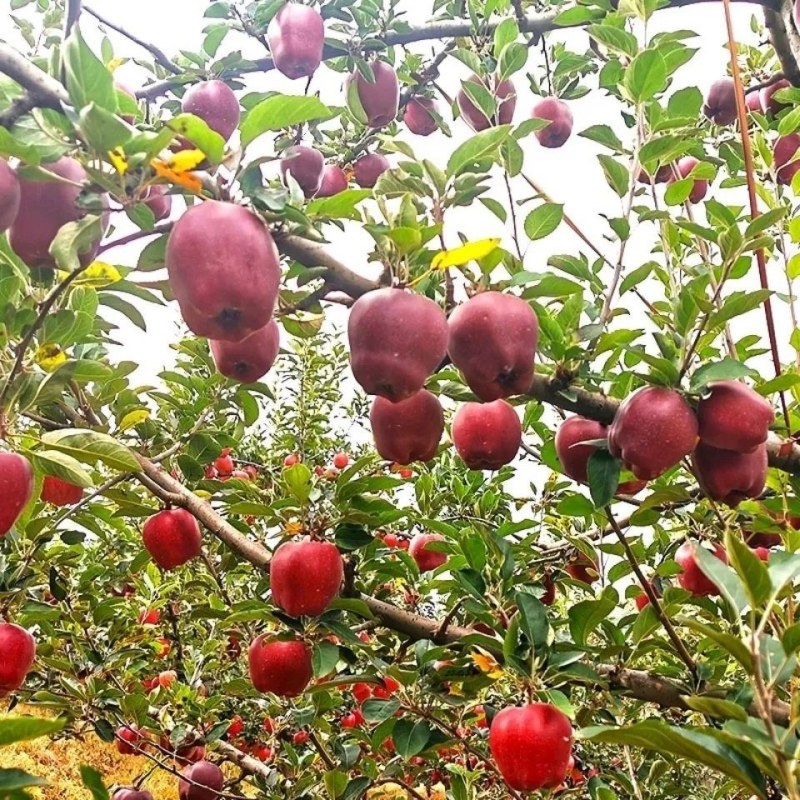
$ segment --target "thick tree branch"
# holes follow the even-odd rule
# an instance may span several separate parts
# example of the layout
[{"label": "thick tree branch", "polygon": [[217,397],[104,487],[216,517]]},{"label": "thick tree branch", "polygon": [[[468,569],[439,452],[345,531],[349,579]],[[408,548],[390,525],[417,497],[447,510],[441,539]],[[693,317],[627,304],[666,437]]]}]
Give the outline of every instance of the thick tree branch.
[{"label": "thick tree branch", "polygon": [[0,42],[0,72],[11,78],[27,90],[27,94],[15,100],[9,108],[0,115],[0,126],[9,127],[23,114],[37,107],[42,107],[60,110],[62,105],[70,101],[65,89],[60,83],[27,59],[24,55],[8,44]]},{"label": "thick tree branch", "polygon": [[64,37],[66,38],[70,33],[75,24],[78,22],[82,9],[82,0],[67,0],[66,4],[64,24]]}]

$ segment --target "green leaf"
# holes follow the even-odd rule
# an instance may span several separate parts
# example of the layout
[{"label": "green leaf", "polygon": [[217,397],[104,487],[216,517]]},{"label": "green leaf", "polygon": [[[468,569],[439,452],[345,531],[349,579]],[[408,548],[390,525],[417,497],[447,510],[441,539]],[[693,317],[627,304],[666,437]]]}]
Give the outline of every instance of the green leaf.
[{"label": "green leaf", "polygon": [[87,143],[97,152],[104,155],[109,151],[130,141],[133,134],[132,129],[114,113],[92,102],[81,110],[79,117],[81,131]]},{"label": "green leaf", "polygon": [[425,750],[431,737],[431,729],[428,723],[424,720],[415,721],[408,718],[399,718],[392,731],[392,738],[397,752],[405,759],[409,759]]},{"label": "green leaf", "polygon": [[747,722],[748,716],[747,712],[743,707],[732,701],[717,698],[700,696],[688,696],[684,698],[687,705],[692,709],[706,715],[724,719],[736,719],[743,722]]},{"label": "green leaf", "polygon": [[725,547],[731,564],[741,578],[753,609],[760,609],[770,596],[773,589],[766,564],[754,554],[753,550],[744,543],[740,536],[733,534],[730,528],[726,528],[725,537]]},{"label": "green leaf", "polygon": [[725,356],[721,361],[708,364],[701,367],[693,373],[690,383],[690,392],[699,392],[708,384],[715,381],[732,380],[747,376],[757,376],[757,372],[738,361]]},{"label": "green leaf", "polygon": [[183,113],[168,122],[167,126],[176,133],[184,137],[205,154],[209,162],[216,165],[222,161],[224,154],[225,141],[221,135],[210,128],[204,120],[192,114]]},{"label": "green leaf", "polygon": [[531,240],[536,240],[546,237],[557,229],[563,218],[563,205],[554,203],[546,203],[533,210],[527,217],[524,224],[524,228],[526,233]]},{"label": "green leaf", "polygon": [[365,720],[371,723],[380,723],[392,717],[400,709],[400,703],[395,700],[383,700],[373,698],[365,701],[362,705],[362,713],[364,714]]},{"label": "green leaf", "polygon": [[60,732],[66,726],[67,718],[61,718],[53,720],[27,716],[0,718],[0,748],[13,743],[32,740],[44,736],[48,736]]},{"label": "green leaf", "polygon": [[739,662],[747,672],[751,672],[753,665],[752,656],[749,650],[739,638],[731,634],[722,631],[717,627],[706,625],[696,620],[687,618],[679,620],[680,625],[687,627],[701,635],[709,638]]},{"label": "green leaf", "polygon": [[109,800],[109,793],[103,782],[102,775],[95,769],[85,765],[80,766],[81,779],[84,785],[90,790],[93,800]]},{"label": "green leaf", "polygon": [[51,475],[78,486],[85,488],[93,486],[92,479],[77,460],[68,454],[54,450],[39,450],[32,453],[33,463],[37,471],[47,475]]},{"label": "green leaf", "polygon": [[79,110],[92,103],[112,113],[118,111],[117,96],[114,86],[112,74],[86,44],[77,25],[75,26],[65,43],[63,50],[63,62],[67,91],[74,106]]},{"label": "green leaf", "polygon": [[110,468],[122,472],[139,471],[139,463],[130,449],[123,445],[107,434],[95,431],[70,429],[48,432],[42,435],[41,439],[49,447],[71,455],[79,461],[86,463],[94,463],[99,460]]},{"label": "green leaf", "polygon": [[588,462],[587,472],[590,494],[596,508],[600,509],[606,506],[613,498],[618,488],[621,466],[619,460],[613,457],[607,449],[598,449],[592,453]]},{"label": "green leaf", "polygon": [[719,589],[722,595],[737,613],[741,614],[747,604],[743,585],[738,577],[730,568],[714,555],[704,546],[697,544],[694,549],[695,557],[701,570]]},{"label": "green leaf", "polygon": [[610,126],[603,124],[598,124],[589,127],[577,135],[591,140],[603,145],[617,152],[623,152],[624,146],[615,132]]},{"label": "green leaf", "polygon": [[20,769],[10,769],[0,768],[0,798],[11,800],[20,800],[31,797],[26,793],[17,793],[17,791],[26,788],[40,786],[49,786],[48,781],[43,778],[34,776]]},{"label": "green leaf", "polygon": [[584,646],[589,635],[617,606],[619,602],[618,592],[611,587],[606,587],[599,600],[587,600],[579,602],[569,608],[568,613],[570,632],[576,644]]},{"label": "green leaf", "polygon": [[587,31],[591,37],[608,49],[631,57],[635,57],[639,49],[638,43],[635,36],[622,28],[607,24],[600,24],[587,26]]},{"label": "green leaf", "polygon": [[585,741],[618,745],[626,745],[655,751],[662,755],[669,754],[710,768],[731,778],[762,798],[766,798],[764,778],[754,764],[731,747],[722,743],[708,733],[694,729],[683,729],[671,726],[662,720],[649,719],[624,728],[616,728],[601,726],[586,728],[579,732],[578,737]]},{"label": "green leaf", "polygon": [[545,606],[536,597],[519,591],[516,595],[516,602],[522,622],[520,626],[535,652],[539,651],[547,644],[550,627]]},{"label": "green leaf", "polygon": [[240,126],[242,147],[245,147],[262,134],[314,121],[330,119],[335,113],[315,96],[298,96],[274,95],[259,103],[246,114]]},{"label": "green leaf", "polygon": [[339,647],[329,642],[323,641],[316,644],[312,653],[312,664],[315,677],[321,678],[329,674],[335,669],[339,659]]},{"label": "green leaf", "polygon": [[713,314],[708,323],[708,329],[712,330],[723,325],[731,319],[753,310],[762,304],[771,294],[770,290],[762,289],[736,292],[727,297],[718,311]]},{"label": "green leaf", "polygon": [[311,489],[311,479],[312,473],[308,466],[302,463],[297,463],[283,470],[283,478],[291,494],[301,503],[306,503],[310,497]]},{"label": "green leaf", "polygon": [[639,53],[633,60],[625,72],[624,86],[633,103],[641,103],[651,99],[666,87],[667,79],[667,65],[661,53],[653,49],[649,49]]},{"label": "green leaf", "polygon": [[348,189],[331,197],[314,199],[309,202],[305,209],[307,216],[334,219],[360,219],[360,214],[357,210],[357,205],[373,194],[372,190],[366,189]]},{"label": "green leaf", "polygon": [[80,268],[79,256],[89,252],[102,235],[101,217],[93,215],[88,215],[82,219],[64,224],[59,230],[50,245],[49,250],[55,261],[58,268],[67,272],[73,272]]},{"label": "green leaf", "polygon": [[562,515],[569,516],[589,516],[593,514],[595,510],[594,504],[582,494],[573,494],[565,497],[560,501],[557,508],[557,512]]},{"label": "green leaf", "polygon": [[800,375],[796,373],[785,373],[766,382],[757,384],[754,389],[763,396],[768,396],[775,393],[789,390],[800,382]]},{"label": "green leaf", "polygon": [[628,168],[611,156],[604,154],[599,154],[597,157],[600,162],[609,185],[619,197],[623,197],[628,191],[630,177]]},{"label": "green leaf", "polygon": [[502,144],[511,133],[511,126],[507,125],[490,128],[475,135],[459,146],[452,154],[448,162],[447,171],[450,177],[454,177],[460,174],[481,160],[489,156],[495,156]]}]

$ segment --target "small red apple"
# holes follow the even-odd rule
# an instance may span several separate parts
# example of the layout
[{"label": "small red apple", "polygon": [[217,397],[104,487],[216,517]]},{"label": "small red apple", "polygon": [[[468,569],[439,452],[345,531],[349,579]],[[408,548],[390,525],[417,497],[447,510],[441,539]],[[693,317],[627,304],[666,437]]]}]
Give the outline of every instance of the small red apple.
[{"label": "small red apple", "polygon": [[437,122],[432,112],[438,113],[436,102],[433,98],[423,97],[412,97],[406,105],[403,118],[406,125],[411,133],[421,136],[428,136],[435,132],[438,128]]},{"label": "small red apple", "polygon": [[488,81],[476,75],[471,75],[467,82],[481,86],[492,94],[495,99],[495,113],[489,118],[483,110],[472,99],[463,87],[457,95],[457,103],[461,114],[465,121],[474,131],[479,132],[494,126],[508,124],[512,122],[516,105],[517,96],[515,87],[511,80],[498,80],[497,76],[491,76]]},{"label": "small red apple", "polygon": [[284,179],[290,174],[302,190],[306,198],[310,198],[316,195],[321,186],[325,166],[323,154],[315,148],[302,145],[294,145],[289,147],[281,160],[280,165],[281,172]]},{"label": "small red apple", "polygon": [[219,475],[228,475],[232,473],[235,465],[229,448],[225,448],[222,453],[214,462],[214,466]]},{"label": "small red apple", "polygon": [[191,87],[185,94],[182,100],[182,110],[203,119],[210,128],[221,135],[223,139],[228,140],[239,125],[241,110],[235,94],[225,83],[219,80],[210,80],[201,82]]},{"label": "small red apple", "polygon": [[759,90],[760,92],[760,105],[764,113],[769,116],[774,116],[783,110],[789,108],[790,104],[780,101],[773,96],[782,89],[791,88],[791,84],[788,79],[783,78]]},{"label": "small red apple", "polygon": [[0,622],[0,652],[2,656],[0,660],[0,698],[21,687],[34,662],[36,651],[36,644],[32,635],[25,629],[18,625],[8,622]]},{"label": "small red apple", "polygon": [[777,533],[759,532],[744,532],[744,541],[752,548],[770,548],[780,546],[783,540],[781,534]]},{"label": "small red apple", "polygon": [[797,152],[800,147],[800,134],[796,133],[781,136],[776,140],[773,151],[774,166],[778,183],[784,185],[791,185],[793,177],[800,169],[800,160],[797,156]]},{"label": "small red apple", "polygon": [[266,633],[255,638],[249,648],[248,656],[250,679],[258,692],[270,692],[283,697],[294,697],[302,693],[310,681],[313,674],[310,649],[306,643],[297,639],[286,641],[271,639]]},{"label": "small red apple", "polygon": [[273,602],[290,616],[320,616],[338,594],[343,578],[343,560],[337,548],[330,542],[303,539],[279,545],[270,562],[270,583]]},{"label": "small red apple", "polygon": [[322,180],[316,196],[321,198],[332,197],[348,189],[348,179],[343,169],[337,165],[330,164],[325,166],[322,175]]},{"label": "small red apple", "polygon": [[396,72],[387,62],[378,60],[369,62],[374,81],[367,80],[357,69],[345,80],[345,91],[347,96],[355,95],[361,108],[356,113],[362,123],[374,128],[384,127],[393,121],[398,113],[400,90]]},{"label": "small red apple", "polygon": [[139,790],[132,788],[120,788],[115,791],[111,800],[153,800],[153,795],[148,790]]},{"label": "small red apple", "polygon": [[464,403],[453,417],[451,435],[453,443],[460,457],[470,469],[495,470],[513,461],[521,445],[522,433],[520,420],[514,408],[504,400],[496,400],[489,403]]},{"label": "small red apple", "polygon": [[24,457],[16,453],[0,452],[0,537],[5,536],[15,524],[33,495],[34,485],[34,474],[30,462]]},{"label": "small red apple", "polygon": [[432,459],[436,454],[445,426],[443,409],[437,397],[424,389],[403,400],[394,403],[382,397],[375,397],[370,413],[370,421],[376,448],[382,458],[403,465],[416,461],[426,462]]},{"label": "small red apple", "polygon": [[333,459],[333,464],[335,468],[341,470],[346,468],[350,462],[350,458],[348,454],[343,452],[338,452],[340,453],[336,453]]},{"label": "small red apple", "polygon": [[575,580],[590,585],[597,581],[600,576],[598,566],[596,562],[580,550],[568,563],[566,567],[567,573]]},{"label": "small red apple", "polygon": [[146,742],[147,738],[140,730],[132,726],[122,726],[117,729],[115,742],[117,750],[120,754],[129,755],[136,753],[141,752],[143,744]]},{"label": "small red apple", "polygon": [[703,112],[708,119],[721,126],[729,125],[735,122],[737,117],[736,91],[733,78],[725,77],[714,82],[709,89],[703,108]]},{"label": "small red apple", "polygon": [[160,620],[160,613],[158,609],[150,608],[152,609],[142,609],[139,614],[138,619],[139,624],[144,625],[157,625]]},{"label": "small red apple", "polygon": [[356,183],[362,188],[374,188],[382,174],[392,167],[386,157],[379,153],[370,153],[360,157],[353,165],[353,172]]},{"label": "small red apple", "polygon": [[[694,596],[711,596],[720,594],[717,586],[701,569],[697,561],[695,553],[696,549],[699,545],[695,542],[687,541],[679,548],[674,557],[675,562],[680,566],[682,571],[677,576],[679,584]],[[715,543],[713,555],[725,564],[728,562],[727,554],[721,545]]]},{"label": "small red apple", "polygon": [[298,453],[294,453],[286,456],[283,463],[285,468],[291,467],[301,462],[301,457]]},{"label": "small red apple", "polygon": [[269,372],[278,356],[280,349],[280,328],[273,318],[263,327],[251,333],[238,342],[209,339],[210,350],[217,371],[229,379],[246,384],[257,382]]},{"label": "small red apple", "polygon": [[438,534],[427,534],[421,533],[415,535],[411,541],[409,548],[409,553],[416,563],[421,573],[434,570],[446,563],[448,559],[447,553],[428,549],[428,545],[432,542],[444,541],[444,537]]},{"label": "small red apple", "polygon": [[42,501],[61,507],[74,504],[80,501],[83,496],[83,488],[70,483],[53,476],[45,476],[42,487],[41,496]]},{"label": "small red apple", "polygon": [[567,103],[555,97],[545,97],[534,106],[532,113],[533,118],[549,120],[549,124],[544,128],[537,130],[534,134],[541,145],[548,148],[558,148],[564,145],[571,134],[573,125],[573,115]]},{"label": "small red apple", "polygon": [[[687,156],[679,160],[676,166],[677,176],[673,173],[667,183],[672,183],[680,179],[684,179],[689,177],[696,165],[700,163],[696,158]],[[699,203],[706,195],[708,190],[709,184],[707,179],[694,179],[688,201],[693,204]]]},{"label": "small red apple", "polygon": [[158,683],[161,688],[168,688],[174,684],[177,679],[177,672],[173,670],[169,670],[163,671],[158,675]]},{"label": "small red apple", "polygon": [[146,521],[142,531],[144,545],[153,559],[162,569],[171,570],[186,563],[201,554],[202,538],[200,528],[196,519],[190,512],[184,509],[170,509],[162,511],[151,517]]}]

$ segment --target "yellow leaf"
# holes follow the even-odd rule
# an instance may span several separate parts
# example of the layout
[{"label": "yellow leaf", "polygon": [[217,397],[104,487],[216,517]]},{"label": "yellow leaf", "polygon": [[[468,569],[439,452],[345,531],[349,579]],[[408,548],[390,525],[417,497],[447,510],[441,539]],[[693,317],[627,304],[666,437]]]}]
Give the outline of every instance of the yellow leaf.
[{"label": "yellow leaf", "polygon": [[501,238],[490,238],[466,243],[460,247],[440,252],[433,258],[432,269],[444,269],[455,266],[459,266],[474,260],[481,260],[493,252],[501,242]]},{"label": "yellow leaf", "polygon": [[[120,281],[122,277],[119,271],[113,266],[105,262],[99,261],[93,261],[75,281],[76,285],[90,286],[99,288],[107,286]],[[59,275],[66,277],[68,273],[59,271]]]},{"label": "yellow leaf", "polygon": [[484,651],[471,654],[471,658],[479,670],[485,674],[490,678],[494,680],[500,678],[504,672],[499,664],[490,654]]},{"label": "yellow leaf", "polygon": [[409,796],[407,790],[397,783],[387,783],[368,789],[366,797],[370,800],[406,800]]},{"label": "yellow leaf", "polygon": [[179,173],[190,171],[199,166],[206,158],[205,154],[200,149],[189,149],[180,151],[171,155],[164,164],[167,168]]},{"label": "yellow leaf", "polygon": [[45,370],[49,372],[52,372],[66,362],[67,356],[58,344],[50,343],[39,346],[36,351],[34,358],[35,362]]},{"label": "yellow leaf", "polygon": [[121,147],[117,147],[108,152],[109,160],[119,175],[124,175],[128,170],[128,158],[124,151]]},{"label": "yellow leaf", "polygon": [[150,412],[145,409],[136,409],[126,414],[120,422],[118,429],[121,432],[131,428],[150,418]]},{"label": "yellow leaf", "polygon": [[211,493],[205,490],[195,489],[194,493],[199,497],[206,500],[211,499],[212,495]]},{"label": "yellow leaf", "polygon": [[112,73],[120,66],[125,63],[127,59],[121,58],[112,58],[106,65],[107,69]]},{"label": "yellow leaf", "polygon": [[169,168],[162,162],[155,160],[151,164],[158,176],[164,179],[170,183],[184,187],[197,194],[199,194],[202,188],[202,183],[196,176],[191,173],[185,172],[178,172]]}]

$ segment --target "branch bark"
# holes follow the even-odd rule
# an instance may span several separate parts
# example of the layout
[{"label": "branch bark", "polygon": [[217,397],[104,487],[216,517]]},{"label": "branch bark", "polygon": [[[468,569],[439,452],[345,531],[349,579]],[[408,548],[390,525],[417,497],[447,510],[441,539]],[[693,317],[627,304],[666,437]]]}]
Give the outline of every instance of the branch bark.
[{"label": "branch bark", "polygon": [[27,94],[16,99],[7,110],[0,115],[0,126],[9,127],[21,116],[36,107],[51,108],[59,111],[62,105],[70,101],[65,89],[60,83],[30,61],[19,51],[7,44],[0,42],[0,72],[11,78],[27,90]]}]

